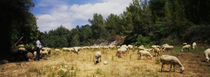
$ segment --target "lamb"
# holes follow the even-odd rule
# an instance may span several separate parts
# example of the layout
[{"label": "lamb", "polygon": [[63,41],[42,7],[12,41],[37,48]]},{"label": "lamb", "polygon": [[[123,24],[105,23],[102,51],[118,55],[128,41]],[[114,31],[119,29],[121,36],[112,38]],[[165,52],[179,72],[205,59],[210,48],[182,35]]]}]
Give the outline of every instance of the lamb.
[{"label": "lamb", "polygon": [[204,54],[206,58],[206,62],[209,62],[210,48],[209,48],[205,50],[204,53]]},{"label": "lamb", "polygon": [[191,47],[191,45],[187,44],[186,44],[182,47],[181,51],[184,51],[184,49],[188,49],[188,52],[189,50]]},{"label": "lamb", "polygon": [[170,73],[171,71],[172,65],[174,69],[174,73],[175,71],[175,65],[181,66],[180,67],[181,73],[184,72],[184,67],[177,57],[169,55],[162,55],[160,58],[161,64],[162,62],[161,72],[162,72],[165,64],[170,64]]},{"label": "lamb", "polygon": [[138,54],[140,59],[141,59],[141,56],[145,56],[148,57],[148,56],[152,59],[153,56],[146,50],[139,50],[137,54]]},{"label": "lamb", "polygon": [[118,49],[117,50],[116,56],[119,58],[121,58],[121,55],[126,53],[127,51],[127,49],[123,47],[122,47]]},{"label": "lamb", "polygon": [[97,63],[101,62],[101,52],[99,51],[97,51],[95,55],[95,60],[94,64],[99,64]]},{"label": "lamb", "polygon": [[196,42],[193,42],[192,47],[193,49],[197,48],[197,46]]}]

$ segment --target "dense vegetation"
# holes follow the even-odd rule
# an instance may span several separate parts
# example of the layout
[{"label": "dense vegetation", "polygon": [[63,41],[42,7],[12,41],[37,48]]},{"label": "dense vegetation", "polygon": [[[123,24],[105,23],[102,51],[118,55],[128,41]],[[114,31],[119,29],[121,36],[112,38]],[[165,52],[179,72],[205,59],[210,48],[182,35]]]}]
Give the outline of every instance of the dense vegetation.
[{"label": "dense vegetation", "polygon": [[119,15],[111,14],[106,18],[105,18],[100,14],[95,13],[92,19],[89,19],[90,25],[85,25],[77,26],[76,28],[69,30],[62,26],[54,30],[47,32],[40,32],[36,24],[36,19],[32,13],[30,12],[30,8],[34,6],[32,0],[0,0],[0,5],[1,13],[0,11],[1,24],[7,28],[1,28],[3,32],[2,38],[3,44],[2,44],[5,51],[1,51],[1,55],[8,54],[10,50],[21,37],[23,37],[19,43],[28,44],[25,46],[32,46],[38,37],[41,35],[42,40],[44,46],[53,47],[61,47],[89,45],[100,44],[102,43],[107,44],[114,41],[122,41],[118,44],[132,44],[137,45],[144,44],[161,44],[166,42],[172,44],[178,44],[182,42],[186,42],[190,43],[193,41],[197,41],[208,44],[210,43],[210,9],[210,0],[148,0],[133,0],[133,3],[130,4],[123,13]]},{"label": "dense vegetation", "polygon": [[[26,46],[33,45],[37,38],[38,38],[40,31],[39,33],[38,28],[36,24],[36,19],[34,15],[30,12],[30,8],[34,6],[32,0],[1,0],[0,3],[0,8],[1,10],[0,15],[1,21],[0,19],[2,26],[1,31],[3,34],[1,35],[2,41],[2,45],[1,45],[4,50],[1,50],[0,53],[0,57],[2,57],[6,56],[14,53],[11,53],[11,49],[13,49],[14,48],[16,43],[21,44],[19,43],[26,44],[28,45]],[[16,42],[19,40],[20,38],[20,42]],[[21,38],[22,36],[22,40]],[[3,58],[0,58],[1,59]]]},{"label": "dense vegetation", "polygon": [[90,45],[103,43],[107,43],[124,38],[124,40],[120,43],[138,45],[145,44],[143,45],[150,44],[163,44],[161,43],[179,44],[185,42],[191,43],[193,41],[209,44],[210,42],[210,14],[210,0],[148,0],[150,1],[144,0],[133,0],[133,3],[130,4],[122,14],[118,15],[110,14],[106,19],[100,14],[94,14],[92,19],[88,19],[91,25],[82,25],[81,27],[77,26],[75,29],[69,30],[64,27],[60,27],[55,30],[50,30],[52,31],[42,33],[43,43],[44,41],[45,46],[54,47],[75,46]]}]

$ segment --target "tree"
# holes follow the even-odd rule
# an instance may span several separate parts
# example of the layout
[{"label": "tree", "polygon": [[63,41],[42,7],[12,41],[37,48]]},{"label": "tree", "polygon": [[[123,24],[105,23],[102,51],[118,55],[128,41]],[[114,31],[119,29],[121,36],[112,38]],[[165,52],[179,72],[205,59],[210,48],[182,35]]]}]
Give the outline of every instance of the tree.
[{"label": "tree", "polygon": [[[30,12],[30,8],[34,6],[32,0],[1,0],[0,3],[0,10],[1,8],[0,16],[1,20],[0,20],[4,26],[6,26],[6,29],[9,29],[6,32],[3,32],[5,36],[3,37],[5,41],[7,40],[9,41],[5,42],[6,43],[2,45],[7,46],[2,48],[6,48],[6,50],[1,52],[2,54],[0,56],[9,56],[11,53],[11,48],[13,48],[15,43],[16,43],[18,39],[20,39],[23,35],[23,39],[19,43],[27,44],[29,43],[33,44],[39,35],[39,31],[37,30],[38,28],[36,24],[36,20],[32,13]],[[5,31],[5,29],[5,28],[1,28],[4,29],[4,30],[1,31]]]},{"label": "tree", "polygon": [[50,30],[47,34],[47,32],[41,34],[43,35],[40,37],[42,37],[42,41],[44,45],[44,46],[58,48],[65,47],[69,46],[68,39],[67,38],[69,34],[69,30],[61,25],[61,26],[54,30]]},{"label": "tree", "polygon": [[96,13],[96,14],[93,15],[93,19],[91,20],[90,18],[89,21],[92,25],[92,30],[94,31],[92,31],[94,35],[94,37],[93,35],[94,39],[106,39],[107,35],[106,37],[107,33],[107,32],[105,28],[105,21],[102,16],[102,15]]}]

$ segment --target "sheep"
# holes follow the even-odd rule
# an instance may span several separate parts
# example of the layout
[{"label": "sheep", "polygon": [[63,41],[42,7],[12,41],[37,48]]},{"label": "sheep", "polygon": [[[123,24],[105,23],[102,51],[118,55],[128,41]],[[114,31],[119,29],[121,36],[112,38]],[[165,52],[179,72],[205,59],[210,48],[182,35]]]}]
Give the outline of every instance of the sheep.
[{"label": "sheep", "polygon": [[162,50],[165,51],[166,50],[173,49],[175,47],[167,44],[163,44],[162,46]]},{"label": "sheep", "polygon": [[182,47],[181,51],[184,51],[184,49],[188,49],[188,52],[189,50],[191,47],[191,45],[187,44],[186,44]]},{"label": "sheep", "polygon": [[158,47],[154,46],[152,46],[152,50],[154,51],[155,55],[155,56],[159,56],[160,54],[160,49]]},{"label": "sheep", "polygon": [[210,48],[209,48],[205,50],[204,53],[204,54],[206,58],[206,62],[209,62]]},{"label": "sheep", "polygon": [[128,49],[133,49],[133,46],[132,45],[128,45]]},{"label": "sheep", "polygon": [[77,55],[80,49],[80,47],[74,47],[72,52],[76,53]]},{"label": "sheep", "polygon": [[24,47],[24,44],[19,44],[18,47]]},{"label": "sheep", "polygon": [[40,55],[43,56],[47,55],[51,53],[51,49],[46,47],[43,47],[40,51]]},{"label": "sheep", "polygon": [[17,51],[25,51],[27,50],[23,47],[21,47],[17,49],[19,50]]},{"label": "sheep", "polygon": [[55,49],[55,52],[60,52],[60,49]]},{"label": "sheep", "polygon": [[160,60],[162,64],[161,69],[161,73],[163,71],[165,63],[166,64],[170,64],[170,73],[171,71],[172,65],[174,69],[174,73],[175,71],[175,65],[181,66],[180,67],[181,73],[184,72],[184,67],[177,57],[169,55],[162,55],[160,58]]},{"label": "sheep", "polygon": [[47,47],[43,47],[42,49],[47,51],[49,55],[51,53],[51,49]]},{"label": "sheep", "polygon": [[196,42],[193,42],[192,47],[194,50],[197,46]]},{"label": "sheep", "polygon": [[71,49],[69,48],[64,47],[63,49],[62,47],[62,51],[65,52],[70,52]]},{"label": "sheep", "polygon": [[46,50],[40,50],[40,55],[43,56],[48,55],[48,51]]},{"label": "sheep", "polygon": [[144,48],[145,50],[144,45],[142,45],[138,47],[138,50],[144,50]]},{"label": "sheep", "polygon": [[150,47],[155,48],[162,48],[158,45],[153,45]]},{"label": "sheep", "polygon": [[127,45],[123,45],[119,48],[124,48],[128,49],[128,46]]},{"label": "sheep", "polygon": [[23,44],[20,44],[16,47],[18,47],[18,51],[26,51],[26,49]]},{"label": "sheep", "polygon": [[100,51],[97,51],[95,55],[95,60],[94,64],[99,64],[97,63],[101,62],[101,56],[102,56]]},{"label": "sheep", "polygon": [[141,59],[141,56],[145,56],[148,57],[148,56],[152,59],[153,56],[146,50],[140,50],[136,53],[138,54],[140,59]]},{"label": "sheep", "polygon": [[183,45],[187,45],[186,41],[184,44],[183,42]]},{"label": "sheep", "polygon": [[118,56],[118,58],[121,58],[121,55],[126,53],[127,51],[127,49],[123,47],[122,47],[118,49],[117,50],[116,56]]},{"label": "sheep", "polygon": [[[40,52],[40,57],[44,57],[44,56],[48,55],[48,51],[43,49],[41,49]],[[33,51],[33,55],[36,56],[37,54],[36,50],[34,53]]]}]

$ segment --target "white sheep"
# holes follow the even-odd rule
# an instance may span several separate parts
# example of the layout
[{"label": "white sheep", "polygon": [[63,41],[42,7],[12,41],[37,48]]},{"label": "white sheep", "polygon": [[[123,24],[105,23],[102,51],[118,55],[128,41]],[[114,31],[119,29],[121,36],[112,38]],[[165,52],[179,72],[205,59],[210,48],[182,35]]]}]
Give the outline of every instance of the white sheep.
[{"label": "white sheep", "polygon": [[96,64],[100,62],[101,62],[101,56],[102,56],[100,51],[97,51],[95,55],[95,62],[94,63]]},{"label": "white sheep", "polygon": [[181,72],[181,74],[184,70],[184,67],[177,57],[169,55],[162,55],[160,58],[161,64],[162,62],[161,73],[163,71],[165,63],[166,64],[170,64],[170,73],[171,71],[172,65],[174,69],[174,73],[175,71],[175,65],[176,65],[180,66]]},{"label": "white sheep", "polygon": [[206,62],[209,62],[210,48],[209,48],[205,50],[204,53],[204,54],[206,58]]},{"label": "white sheep", "polygon": [[189,51],[191,47],[191,46],[192,45],[186,44],[182,47],[181,51],[184,51],[186,49]]},{"label": "white sheep", "polygon": [[138,50],[144,50],[144,48],[145,50],[144,45],[142,45],[138,47]]},{"label": "white sheep", "polygon": [[117,50],[116,56],[118,56],[118,58],[121,58],[121,55],[126,53],[127,51],[127,49],[123,47],[122,47],[118,49]]},{"label": "white sheep", "polygon": [[197,46],[196,42],[193,42],[192,47],[193,49],[197,48]]},{"label": "white sheep", "polygon": [[138,54],[140,59],[141,59],[141,56],[145,56],[148,57],[148,56],[152,59],[153,56],[146,50],[139,50],[137,54]]},{"label": "white sheep", "polygon": [[153,45],[150,47],[155,48],[161,48],[161,46],[157,45]]},{"label": "white sheep", "polygon": [[121,48],[125,48],[128,49],[128,46],[126,45],[122,45]]},{"label": "white sheep", "polygon": [[133,45],[128,45],[128,49],[133,49]]},{"label": "white sheep", "polygon": [[62,51],[65,52],[70,52],[71,49],[69,48],[64,47],[63,49],[62,47]]},{"label": "white sheep", "polygon": [[78,54],[78,53],[80,49],[80,47],[74,47],[73,50],[74,53]]},{"label": "white sheep", "polygon": [[60,49],[55,49],[55,52],[60,52]]},{"label": "white sheep", "polygon": [[40,50],[40,55],[43,56],[48,55],[48,51],[46,50]]},{"label": "white sheep", "polygon": [[40,55],[43,56],[47,55],[51,53],[51,49],[46,47],[43,47],[40,51]]},{"label": "white sheep", "polygon": [[174,46],[166,44],[163,44],[162,46],[162,50],[164,51],[167,50],[175,48],[174,47]]}]

